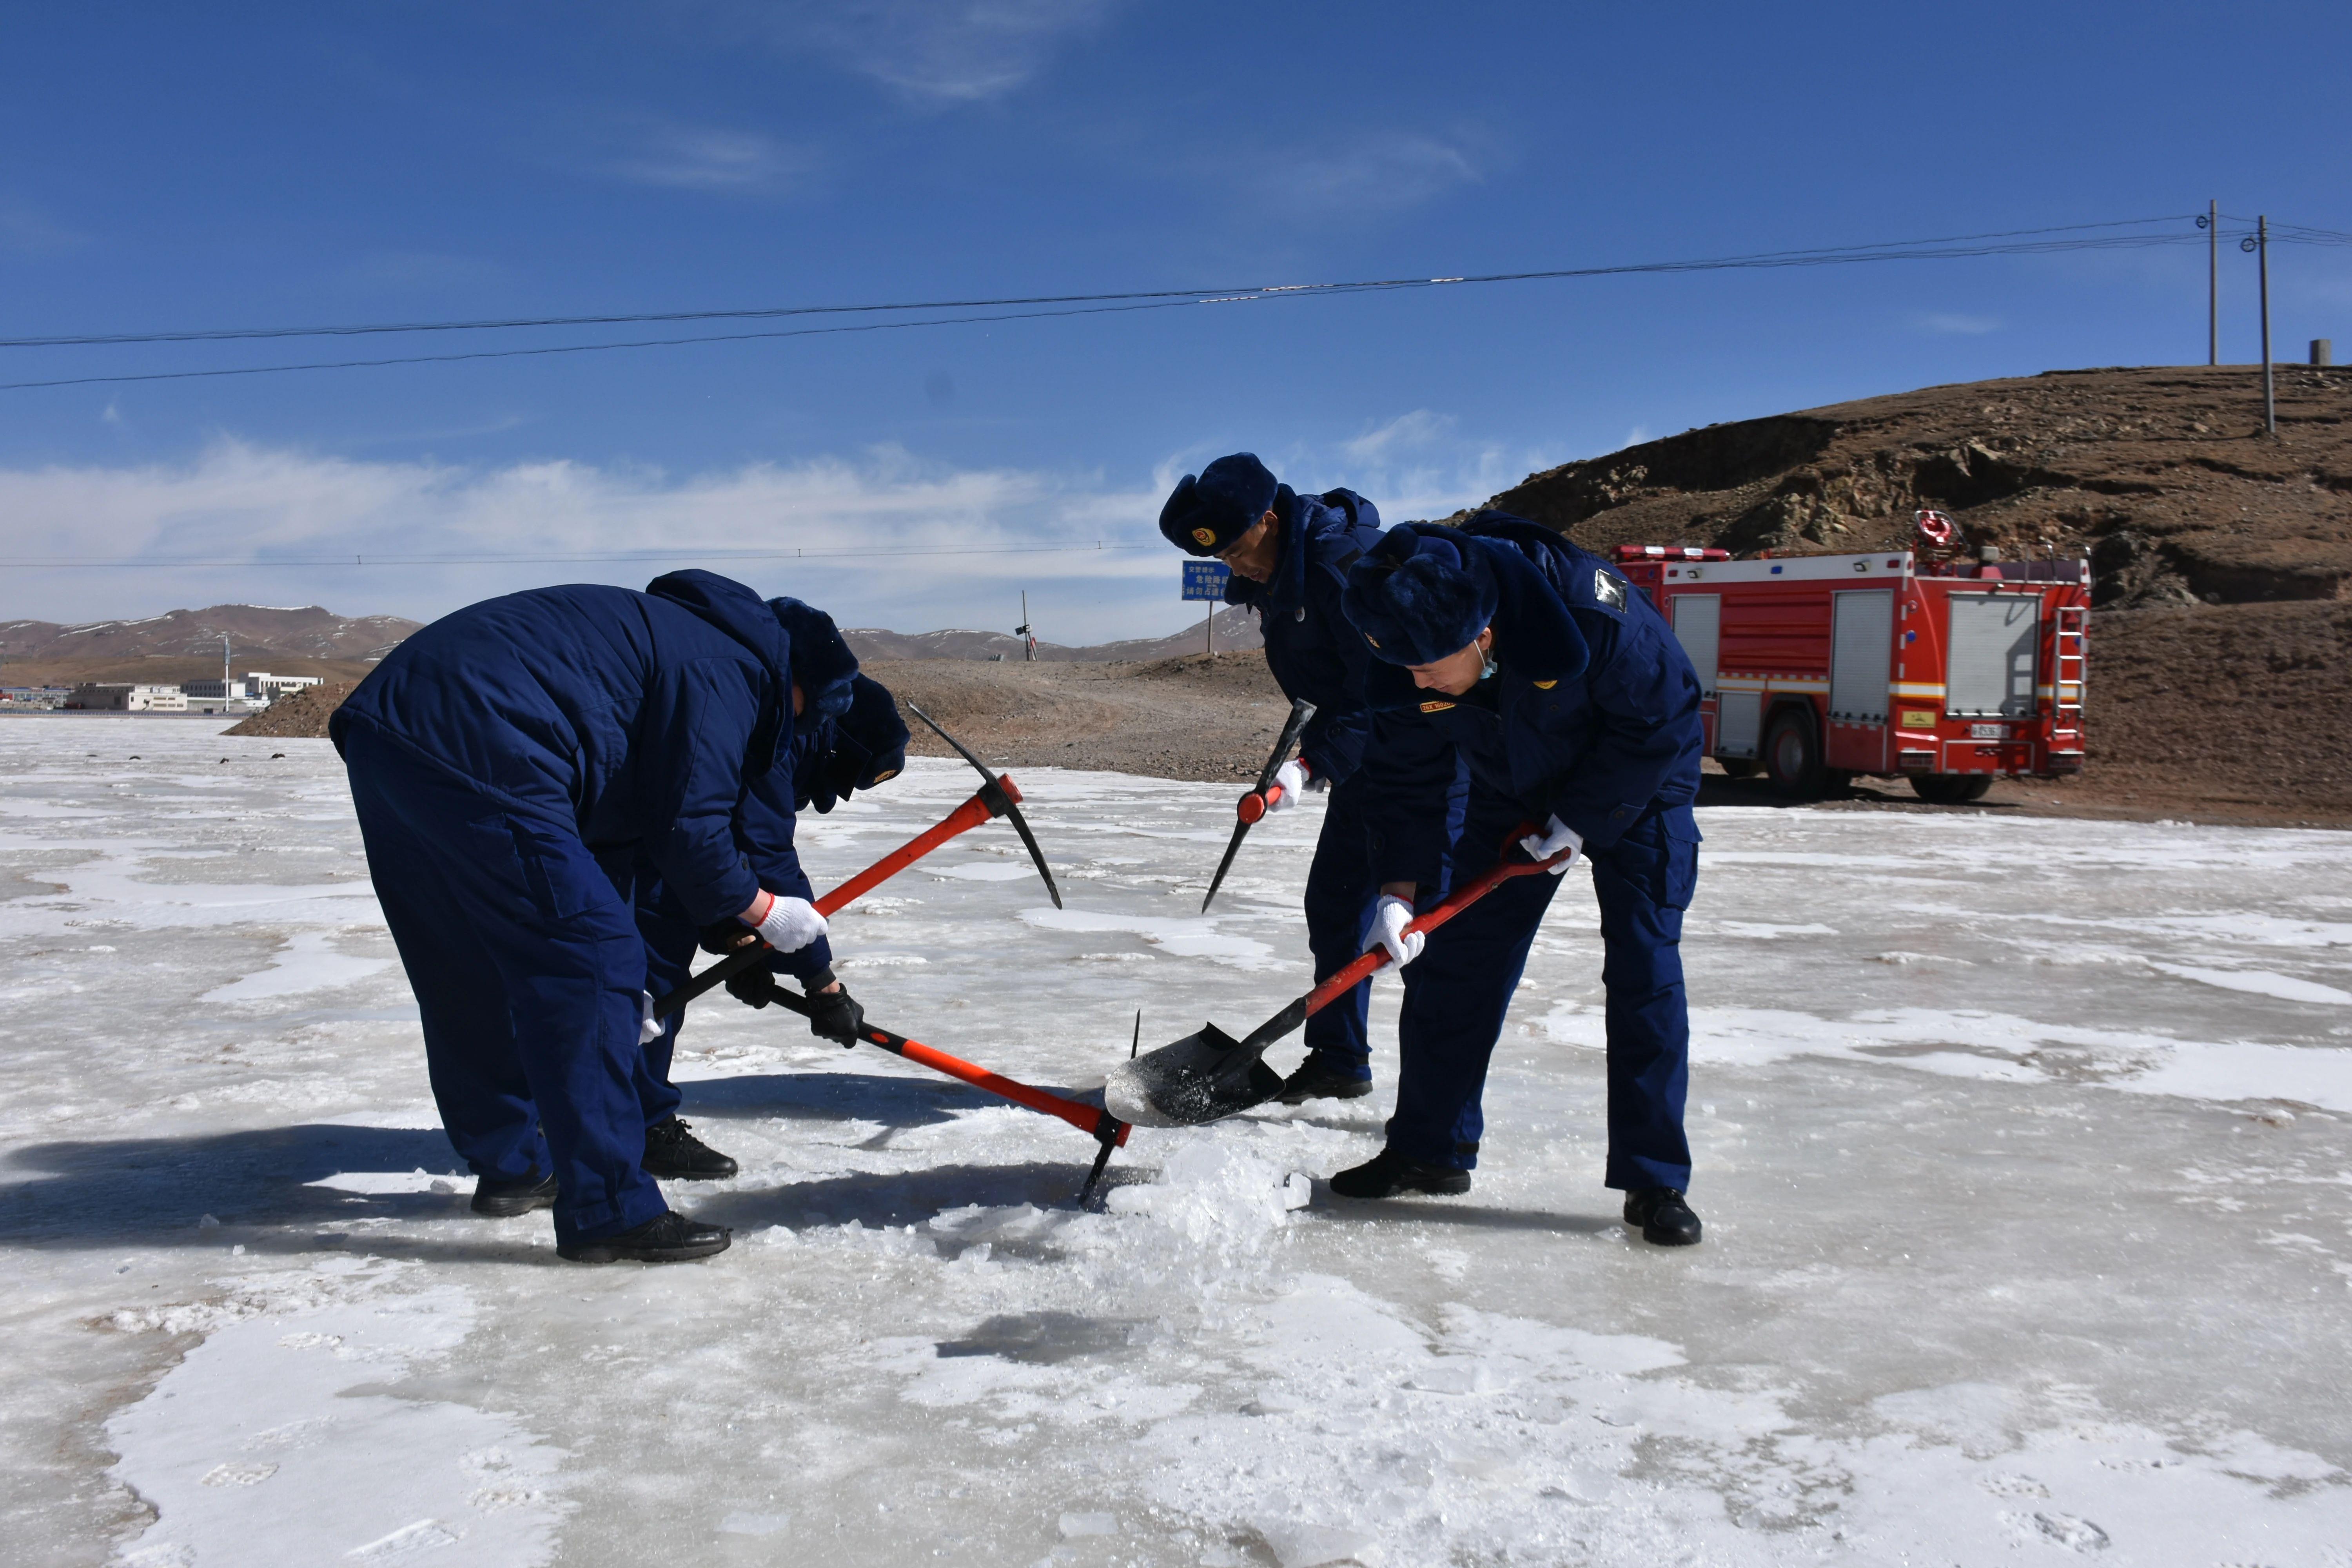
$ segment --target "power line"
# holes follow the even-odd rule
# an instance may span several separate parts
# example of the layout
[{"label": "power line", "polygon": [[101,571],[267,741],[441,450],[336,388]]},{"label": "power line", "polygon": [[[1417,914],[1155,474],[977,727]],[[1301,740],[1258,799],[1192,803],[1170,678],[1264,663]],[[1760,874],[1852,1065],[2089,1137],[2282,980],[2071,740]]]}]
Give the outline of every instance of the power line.
[{"label": "power line", "polygon": [[1056,318],[1457,286],[1741,269],[1773,269],[1899,260],[1945,259],[2202,243],[2197,234],[2085,232],[2184,221],[2178,216],[1860,246],[1762,253],[1740,256],[1473,275],[1259,286],[1228,290],[1172,290],[909,305],[817,306],[729,312],[684,312],[594,318],[520,318],[499,321],[390,324],[349,328],[239,330],[215,334],[153,334],[105,337],[0,340],[0,348],[192,341],[228,337],[330,335],[378,331],[467,331],[490,328],[961,309],[999,304],[1067,304],[1066,308],[790,329],[267,365],[46,378],[0,384],[2,391],[569,354]]},{"label": "power line", "polygon": [[1840,253],[2013,238],[2184,221],[2168,216],[1773,253],[1689,263],[1644,264],[1620,268],[1559,270],[1462,277],[1286,285],[1244,285],[1045,296],[562,316],[546,316],[316,326],[185,330],[0,339],[0,348],[105,345],[226,341],[782,318],[793,316],[1091,304],[1163,300],[1191,301],[1193,297],[1430,286],[1433,284],[1509,281],[1594,275],[1604,271],[1752,264],[1780,257],[1833,257]]},{"label": "power line", "polygon": [[[327,567],[368,568],[393,566],[585,563],[661,565],[683,561],[873,560],[878,552],[871,548],[742,550],[721,547],[710,549],[686,548],[658,551],[578,552],[557,554],[486,554],[409,555],[351,552],[328,556],[255,559],[90,558],[40,557],[0,560],[0,566],[15,569],[248,569],[270,567]],[[892,557],[1132,552],[1159,546],[1097,541],[1077,543],[893,549],[878,552]]]}]

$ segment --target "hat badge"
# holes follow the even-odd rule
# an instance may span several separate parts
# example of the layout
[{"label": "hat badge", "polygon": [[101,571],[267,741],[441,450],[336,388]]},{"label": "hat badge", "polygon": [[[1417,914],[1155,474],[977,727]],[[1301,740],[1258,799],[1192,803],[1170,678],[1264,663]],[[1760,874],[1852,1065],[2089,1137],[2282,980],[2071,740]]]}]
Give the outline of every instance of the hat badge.
[{"label": "hat badge", "polygon": [[1192,536],[1199,544],[1205,546],[1214,544],[1215,533],[1211,528],[1200,527],[1192,530]]}]

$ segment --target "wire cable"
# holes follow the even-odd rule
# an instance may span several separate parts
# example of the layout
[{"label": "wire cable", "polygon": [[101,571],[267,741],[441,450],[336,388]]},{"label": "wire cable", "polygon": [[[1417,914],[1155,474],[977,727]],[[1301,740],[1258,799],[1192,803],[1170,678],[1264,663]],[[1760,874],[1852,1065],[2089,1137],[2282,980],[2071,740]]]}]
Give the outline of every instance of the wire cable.
[{"label": "wire cable", "polygon": [[[1149,299],[1138,302],[751,331],[290,363],[55,377],[0,384],[0,391],[184,380],[572,354],[1157,310],[1466,285],[1743,269],[1777,269],[1880,261],[1943,259],[2205,243],[2201,236],[2140,233],[2041,240],[1961,237],[1947,241],[1915,241],[1883,247],[1762,253],[1740,257],[1624,264],[1480,275],[1268,286],[1218,294]],[[903,309],[878,307],[808,307],[803,312]]]},{"label": "wire cable", "polygon": [[2196,214],[1769,253],[1685,263],[1643,264],[1620,268],[1566,269],[1430,279],[1396,279],[1349,282],[1240,286],[925,301],[530,317],[297,327],[272,327],[0,338],[0,348],[109,345],[366,335],[395,333],[773,319],[806,315],[903,312],[1191,300],[1198,296],[1255,295],[1509,281],[1600,275],[1606,272],[1767,265],[1778,258],[1837,256],[1849,251],[1874,252],[1916,246],[1938,246],[2181,222]]}]

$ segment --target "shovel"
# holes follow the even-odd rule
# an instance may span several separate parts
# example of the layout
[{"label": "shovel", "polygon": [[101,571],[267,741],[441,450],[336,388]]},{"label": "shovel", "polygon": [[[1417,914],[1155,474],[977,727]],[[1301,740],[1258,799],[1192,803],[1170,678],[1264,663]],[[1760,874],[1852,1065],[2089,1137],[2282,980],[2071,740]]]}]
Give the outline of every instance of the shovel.
[{"label": "shovel", "polygon": [[[814,901],[814,908],[827,919],[863,894],[950,840],[1000,816],[1009,816],[1036,859],[1050,891],[1054,881],[1017,808],[1022,795],[1009,776],[987,777],[984,786],[947,817]],[[653,1016],[665,1019],[723,982],[761,962],[769,951],[764,942],[753,942],[697,973],[654,1004]]]},{"label": "shovel", "polygon": [[[1097,1140],[1098,1153],[1076,1200],[1083,1205],[1101,1177],[1113,1149],[1126,1145],[1132,1126],[1108,1110],[1019,1082],[916,1041],[868,1024],[858,1031],[857,1039],[977,1088],[1066,1121]],[[780,985],[769,996],[774,1003],[806,1017],[812,1011],[809,1001]]]},{"label": "shovel", "polygon": [[[1205,1124],[1239,1113],[1273,1098],[1283,1079],[1261,1059],[1271,1045],[1300,1027],[1307,1017],[1348,993],[1391,961],[1386,948],[1376,946],[1272,1016],[1238,1042],[1211,1023],[1198,1032],[1120,1065],[1109,1075],[1104,1098],[1110,1113],[1131,1124],[1161,1127]],[[1570,849],[1544,861],[1506,859],[1407,925],[1406,932],[1432,932],[1507,879],[1550,871],[1575,853]],[[1517,840],[1539,830],[1523,822],[1504,841],[1503,855],[1509,856]]]}]

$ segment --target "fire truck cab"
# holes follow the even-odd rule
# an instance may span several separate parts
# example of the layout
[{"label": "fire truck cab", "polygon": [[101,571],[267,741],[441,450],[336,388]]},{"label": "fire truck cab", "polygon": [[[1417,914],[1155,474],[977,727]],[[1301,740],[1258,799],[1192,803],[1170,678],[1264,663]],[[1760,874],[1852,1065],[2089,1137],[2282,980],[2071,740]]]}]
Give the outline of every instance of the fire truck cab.
[{"label": "fire truck cab", "polygon": [[1920,798],[1946,805],[1979,798],[1998,776],[2054,777],[2081,771],[2089,581],[2088,563],[2078,559],[1921,563],[1914,551],[1733,560],[1721,549],[1620,545],[1614,564],[1664,613],[1702,681],[1706,751],[1734,777],[1765,773],[1785,795],[1814,797],[1858,774],[1907,777]]}]

